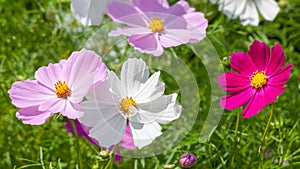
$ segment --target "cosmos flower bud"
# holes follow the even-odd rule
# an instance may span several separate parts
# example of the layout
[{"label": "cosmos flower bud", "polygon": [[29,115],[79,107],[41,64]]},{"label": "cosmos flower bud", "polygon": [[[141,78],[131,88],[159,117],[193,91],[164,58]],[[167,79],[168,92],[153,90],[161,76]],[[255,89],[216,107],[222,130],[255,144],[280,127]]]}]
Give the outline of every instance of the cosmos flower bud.
[{"label": "cosmos flower bud", "polygon": [[189,168],[193,166],[195,163],[196,165],[197,160],[196,156],[192,154],[188,153],[189,154],[185,154],[181,155],[180,159],[180,163],[183,168]]},{"label": "cosmos flower bud", "polygon": [[100,154],[100,157],[104,160],[108,159],[110,156],[110,154],[108,150],[101,150],[99,156]]}]

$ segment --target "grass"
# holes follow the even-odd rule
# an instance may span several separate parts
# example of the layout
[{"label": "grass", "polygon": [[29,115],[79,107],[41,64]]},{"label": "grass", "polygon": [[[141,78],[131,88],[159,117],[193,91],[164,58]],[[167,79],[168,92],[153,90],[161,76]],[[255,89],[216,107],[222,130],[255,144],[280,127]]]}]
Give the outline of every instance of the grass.
[{"label": "grass", "polygon": [[[238,20],[230,20],[223,14],[217,11],[217,6],[206,1],[190,0],[190,4],[203,13],[209,21],[209,26],[207,30],[207,37],[214,46],[221,60],[236,51],[246,51],[254,39],[264,41],[271,46],[277,43],[281,44],[287,58],[287,63],[292,63],[294,67],[290,79],[286,85],[287,89],[274,103],[274,114],[262,148],[260,147],[262,137],[272,108],[270,104],[256,116],[249,119],[239,119],[239,125],[236,139],[235,134],[237,115],[237,109],[233,111],[225,111],[217,128],[207,142],[199,142],[199,135],[208,111],[211,105],[211,87],[208,74],[204,65],[186,45],[178,46],[173,50],[191,69],[199,87],[200,102],[198,115],[195,123],[190,131],[176,146],[162,154],[145,158],[130,158],[124,157],[121,162],[113,164],[113,168],[124,168],[143,169],[162,168],[166,164],[174,164],[179,169],[179,158],[182,153],[190,152],[197,156],[198,161],[194,168],[300,168],[300,127],[299,122],[300,102],[299,98],[300,90],[299,70],[300,60],[300,31],[300,1],[287,0],[287,6],[281,7],[281,11],[274,22],[265,21],[261,19],[260,25],[256,27],[249,26],[243,27]],[[57,115],[41,126],[35,126],[25,125],[14,116],[17,110],[12,104],[7,92],[13,82],[20,80],[33,79],[34,73],[38,68],[68,57],[73,50],[80,50],[85,41],[100,27],[84,27],[73,19],[70,10],[70,2],[65,0],[30,0],[16,1],[0,0],[0,85],[1,89],[0,96],[0,107],[1,111],[0,126],[0,168],[75,168],[77,162],[76,149],[76,141],[72,135],[68,133],[64,126],[66,121],[62,116]],[[79,139],[82,152],[82,160],[84,168],[95,168],[102,163],[99,159],[97,147],[90,145],[84,138]],[[162,73],[163,79],[167,85],[167,92],[178,91],[178,87],[167,73]],[[108,58],[103,59],[112,69],[120,68]],[[224,70],[229,70],[228,62],[223,62]],[[109,22],[108,17],[104,22]],[[236,140],[236,146],[232,146]]]}]

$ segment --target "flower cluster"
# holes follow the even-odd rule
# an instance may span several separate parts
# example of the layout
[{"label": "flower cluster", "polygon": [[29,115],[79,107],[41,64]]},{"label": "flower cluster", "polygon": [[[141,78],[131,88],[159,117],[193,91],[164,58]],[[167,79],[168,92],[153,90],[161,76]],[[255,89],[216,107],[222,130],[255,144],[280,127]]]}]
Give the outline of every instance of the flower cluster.
[{"label": "flower cluster", "polygon": [[[160,71],[150,74],[149,69],[143,59],[131,58],[124,61],[121,69],[120,78],[103,63],[101,57],[91,50],[84,49],[72,53],[68,59],[39,68],[35,73],[34,80],[26,80],[13,83],[11,88],[8,92],[13,104],[19,109],[15,116],[25,124],[38,125],[44,124],[54,114],[59,113],[66,118],[74,120],[73,127],[69,121],[66,126],[69,132],[85,137],[91,144],[100,145],[102,150],[111,150],[117,143],[128,149],[142,148],[150,144],[163,133],[161,124],[166,124],[181,117],[182,107],[176,103],[177,97],[176,93],[165,95],[165,84],[160,81]],[[154,56],[161,56],[166,48],[177,46],[189,43],[197,43],[206,37],[206,30],[208,23],[203,14],[190,7],[186,0],[181,0],[170,6],[167,0],[71,0],[71,10],[76,19],[86,26],[101,24],[104,13],[108,15],[114,22],[128,25],[124,28],[116,28],[110,32],[108,36],[128,36],[128,43],[135,49],[142,53],[150,54]],[[221,75],[218,79],[221,88],[230,93],[220,99],[220,107],[230,110],[246,105],[241,113],[245,119],[254,116],[267,105],[275,101],[277,97],[285,91],[285,83],[289,80],[291,71],[293,67],[290,63],[284,66],[286,59],[283,50],[279,44],[270,49],[264,42],[254,41],[247,53],[241,52],[233,53],[230,60],[230,67],[234,70]],[[259,25],[258,9],[266,20],[274,20],[280,9],[274,0],[218,0],[219,10],[223,11],[228,17],[241,19],[243,25]],[[183,154],[179,161],[182,168],[190,168],[197,162],[196,156],[192,154]],[[118,149],[117,153],[120,158],[120,150]]]}]

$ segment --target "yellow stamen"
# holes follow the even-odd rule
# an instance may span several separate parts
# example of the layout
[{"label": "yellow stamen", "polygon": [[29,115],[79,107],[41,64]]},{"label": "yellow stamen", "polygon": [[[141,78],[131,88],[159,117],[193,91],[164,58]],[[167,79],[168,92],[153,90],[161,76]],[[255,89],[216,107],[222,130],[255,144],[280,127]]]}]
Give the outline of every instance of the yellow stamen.
[{"label": "yellow stamen", "polygon": [[257,72],[253,72],[253,74],[250,79],[251,80],[251,84],[254,88],[259,89],[263,87],[265,85],[266,85],[268,78],[265,73],[267,72],[263,71],[255,71]]},{"label": "yellow stamen", "polygon": [[71,94],[71,90],[65,82],[66,81],[61,82],[63,81],[58,81],[58,82],[54,84],[56,92],[57,97],[60,98],[66,98]]},{"label": "yellow stamen", "polygon": [[154,33],[158,33],[163,31],[164,29],[164,21],[159,18],[160,17],[155,17],[155,18],[151,20],[148,26],[149,29]]},{"label": "yellow stamen", "polygon": [[131,106],[136,107],[136,102],[131,98],[133,97],[127,97],[123,99],[122,99],[120,103],[120,110],[127,114],[128,114],[132,113],[130,112],[130,108]]}]

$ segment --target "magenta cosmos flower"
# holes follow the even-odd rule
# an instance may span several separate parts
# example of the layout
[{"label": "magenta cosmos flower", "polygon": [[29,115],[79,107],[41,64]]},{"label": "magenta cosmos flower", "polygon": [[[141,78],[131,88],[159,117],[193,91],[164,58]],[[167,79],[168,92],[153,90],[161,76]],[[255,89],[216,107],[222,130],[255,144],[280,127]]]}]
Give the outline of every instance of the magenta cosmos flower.
[{"label": "magenta cosmos flower", "polygon": [[35,74],[35,80],[30,80],[15,82],[10,90],[8,91],[13,104],[20,109],[16,114],[17,118],[21,119],[26,124],[38,125],[42,124],[55,113],[60,112],[62,115],[72,119],[80,118],[83,114],[79,104],[87,93],[91,87],[97,86],[105,80],[107,79],[108,70],[101,60],[101,57],[94,52],[83,48],[81,51],[73,52],[68,60],[63,60],[55,64],[50,64],[46,67],[42,67],[37,70]]},{"label": "magenta cosmos flower", "polygon": [[283,93],[285,89],[284,85],[289,79],[291,70],[293,66],[290,64],[284,67],[285,57],[282,49],[279,44],[275,45],[271,50],[264,42],[254,41],[250,48],[248,54],[241,52],[233,53],[230,62],[231,68],[237,72],[228,72],[220,76],[218,79],[220,86],[227,91],[231,93],[226,96],[223,96],[220,102],[221,107],[225,108],[228,110],[232,110],[237,107],[247,104],[242,112],[244,118],[248,118],[255,115],[266,106],[264,105],[274,102],[277,96]]},{"label": "magenta cosmos flower", "polygon": [[129,26],[129,28],[120,28],[114,31],[110,32],[109,36],[129,36],[128,41],[134,48],[143,53],[151,54],[155,56],[161,56],[165,48],[192,42],[198,42],[206,36],[206,30],[208,23],[203,14],[199,12],[195,12],[195,8],[190,8],[188,3],[182,0],[171,6],[165,1],[162,2],[157,0],[134,0],[132,5],[130,5],[114,1],[108,4],[108,15],[116,22],[123,23]]}]

